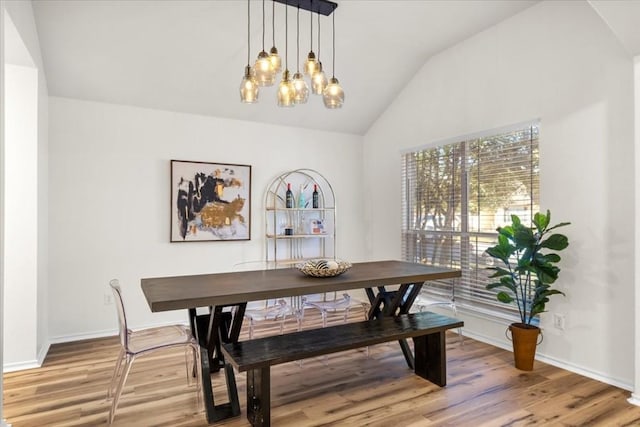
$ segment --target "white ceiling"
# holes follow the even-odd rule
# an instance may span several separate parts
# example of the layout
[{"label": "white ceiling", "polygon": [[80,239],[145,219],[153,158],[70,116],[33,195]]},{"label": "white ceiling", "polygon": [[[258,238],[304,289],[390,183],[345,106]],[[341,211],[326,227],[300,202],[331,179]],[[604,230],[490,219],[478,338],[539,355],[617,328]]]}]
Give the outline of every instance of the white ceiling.
[{"label": "white ceiling", "polygon": [[3,24],[4,28],[4,45],[5,49],[4,53],[5,59],[4,57],[5,62],[9,64],[30,67],[35,67],[34,62],[22,40],[18,31],[8,14],[4,14],[4,20]]},{"label": "white ceiling", "polygon": [[[390,1],[338,0],[339,6],[336,12],[336,75],[345,90],[345,106],[340,110],[325,110],[320,96],[311,95],[308,104],[285,109],[276,106],[275,87],[262,88],[258,105],[246,105],[239,102],[239,86],[247,60],[246,15],[247,3],[243,0],[175,0],[99,0],[34,0],[33,5],[50,95],[229,118],[358,134],[364,134],[429,57],[535,4],[534,0],[437,1],[433,0]],[[251,0],[251,62],[255,60],[261,44],[262,1]],[[593,1],[594,8],[624,29],[631,21],[621,8],[611,7],[608,3],[630,3],[626,1]],[[326,71],[331,71],[331,19],[322,17],[321,57]],[[300,57],[302,62],[309,49],[309,13],[301,11]],[[276,3],[276,45],[284,57],[284,5]],[[289,70],[295,70],[295,9],[289,7]],[[267,30],[266,51],[271,47],[271,1],[267,0]],[[623,32],[638,51],[637,24]]]},{"label": "white ceiling", "polygon": [[[345,106],[340,110],[326,110],[319,96],[312,95],[308,104],[285,109],[276,106],[275,87],[262,88],[259,104],[246,105],[239,102],[239,86],[247,60],[246,33],[246,2],[241,0],[221,1],[120,1],[34,0],[33,5],[50,95],[214,116],[359,134],[364,134],[410,79],[430,56],[533,5],[537,1],[399,1],[373,1],[339,0],[336,15],[336,76],[345,90]],[[251,57],[253,63],[261,45],[261,1],[251,0]],[[325,70],[331,71],[331,20],[323,16],[321,52]],[[289,68],[295,70],[295,9],[289,6]],[[284,5],[276,4],[276,46],[284,55]],[[300,61],[309,50],[309,13],[301,11]],[[271,46],[271,1],[267,0],[267,51]]]},{"label": "white ceiling", "polygon": [[640,1],[636,0],[589,0],[589,3],[609,26],[631,55],[640,55]]}]

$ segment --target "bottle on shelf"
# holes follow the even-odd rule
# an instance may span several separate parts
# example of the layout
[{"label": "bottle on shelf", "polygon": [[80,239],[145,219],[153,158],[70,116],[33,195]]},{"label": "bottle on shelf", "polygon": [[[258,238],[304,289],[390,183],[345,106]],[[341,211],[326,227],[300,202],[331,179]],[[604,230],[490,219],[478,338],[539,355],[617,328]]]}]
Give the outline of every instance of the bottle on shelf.
[{"label": "bottle on shelf", "polygon": [[298,208],[305,208],[307,203],[306,200],[304,193],[304,189],[303,185],[300,185],[300,190],[298,200]]},{"label": "bottle on shelf", "polygon": [[314,184],[314,189],[312,195],[312,208],[318,208],[319,206],[319,195],[317,189],[317,184]]},{"label": "bottle on shelf", "polygon": [[293,208],[294,204],[294,200],[292,191],[291,190],[291,185],[289,182],[287,185],[287,189],[285,197],[286,201],[286,208]]}]

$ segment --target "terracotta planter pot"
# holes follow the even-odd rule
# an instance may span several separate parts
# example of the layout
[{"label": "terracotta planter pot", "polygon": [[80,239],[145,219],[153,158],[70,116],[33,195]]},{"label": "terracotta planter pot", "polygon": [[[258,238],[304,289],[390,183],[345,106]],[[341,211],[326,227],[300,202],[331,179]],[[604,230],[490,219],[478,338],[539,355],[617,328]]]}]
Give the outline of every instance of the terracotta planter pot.
[{"label": "terracotta planter pot", "polygon": [[521,323],[514,323],[509,326],[509,331],[511,332],[514,354],[515,368],[526,371],[532,371],[535,355],[538,338],[541,334],[541,331],[539,327],[529,325]]}]

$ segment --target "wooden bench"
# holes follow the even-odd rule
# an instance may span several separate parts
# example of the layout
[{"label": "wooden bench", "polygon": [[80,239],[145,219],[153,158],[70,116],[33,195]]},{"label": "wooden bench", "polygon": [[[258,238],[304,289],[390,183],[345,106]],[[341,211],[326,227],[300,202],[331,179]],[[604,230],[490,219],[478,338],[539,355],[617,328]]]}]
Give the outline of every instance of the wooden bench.
[{"label": "wooden bench", "polygon": [[412,338],[414,342],[415,362],[415,373],[420,376],[440,386],[446,386],[446,374],[445,333],[447,329],[463,327],[463,322],[457,319],[430,312],[422,312],[340,325],[327,328],[310,330],[240,342],[224,344],[222,350],[226,360],[240,372],[247,371],[247,418],[253,426],[270,426],[270,367],[287,362],[339,352],[387,342]]}]

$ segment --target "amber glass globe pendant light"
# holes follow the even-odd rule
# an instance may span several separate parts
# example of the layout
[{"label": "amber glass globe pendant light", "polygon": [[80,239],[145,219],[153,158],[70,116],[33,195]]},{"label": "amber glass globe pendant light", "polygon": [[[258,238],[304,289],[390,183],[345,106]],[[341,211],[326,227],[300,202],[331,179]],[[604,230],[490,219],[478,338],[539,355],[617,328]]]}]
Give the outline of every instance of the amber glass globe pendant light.
[{"label": "amber glass globe pendant light", "polygon": [[241,80],[240,91],[241,102],[246,103],[255,103],[258,101],[259,87],[253,76],[252,70],[250,64],[250,0],[247,0],[247,51],[247,63],[242,81]]},{"label": "amber glass globe pendant light", "polygon": [[315,55],[313,51],[313,12],[314,11],[310,10],[310,45],[311,47],[307,57],[307,59],[304,65],[304,74],[310,77],[310,78],[316,73],[318,66]]},{"label": "amber glass globe pendant light", "polygon": [[274,75],[274,81],[275,79],[275,75],[281,71],[281,58],[278,53],[278,51],[275,45],[275,0],[272,0],[272,47],[270,50],[269,58],[271,65],[272,71]]},{"label": "amber glass globe pendant light", "polygon": [[318,49],[317,66],[315,72],[311,75],[312,92],[317,95],[322,95],[324,90],[327,85],[327,79],[322,67],[322,64],[320,60],[320,34],[321,36],[320,27],[320,13],[317,13],[318,23]]},{"label": "amber glass globe pendant light", "polygon": [[285,7],[285,69],[282,75],[282,79],[278,87],[277,98],[278,106],[283,107],[294,107],[294,89],[290,79],[289,80],[288,59],[288,3]]},{"label": "amber glass globe pendant light", "polygon": [[334,9],[333,18],[333,68],[332,77],[329,81],[329,83],[323,92],[323,99],[325,107],[332,109],[337,109],[342,107],[344,102],[344,92],[338,80],[335,76],[335,11]]},{"label": "amber glass globe pendant light", "polygon": [[258,56],[254,66],[254,77],[259,86],[273,86],[275,79],[275,72],[273,69],[269,54],[265,50],[264,46],[265,40],[265,0],[262,0],[262,49]]},{"label": "amber glass globe pendant light", "polygon": [[294,102],[297,104],[303,104],[307,102],[309,93],[308,85],[307,84],[299,70],[299,42],[300,38],[299,27],[299,22],[300,8],[298,5],[297,12],[297,43],[296,56],[297,64],[296,73],[294,74],[292,82],[294,90]]}]

